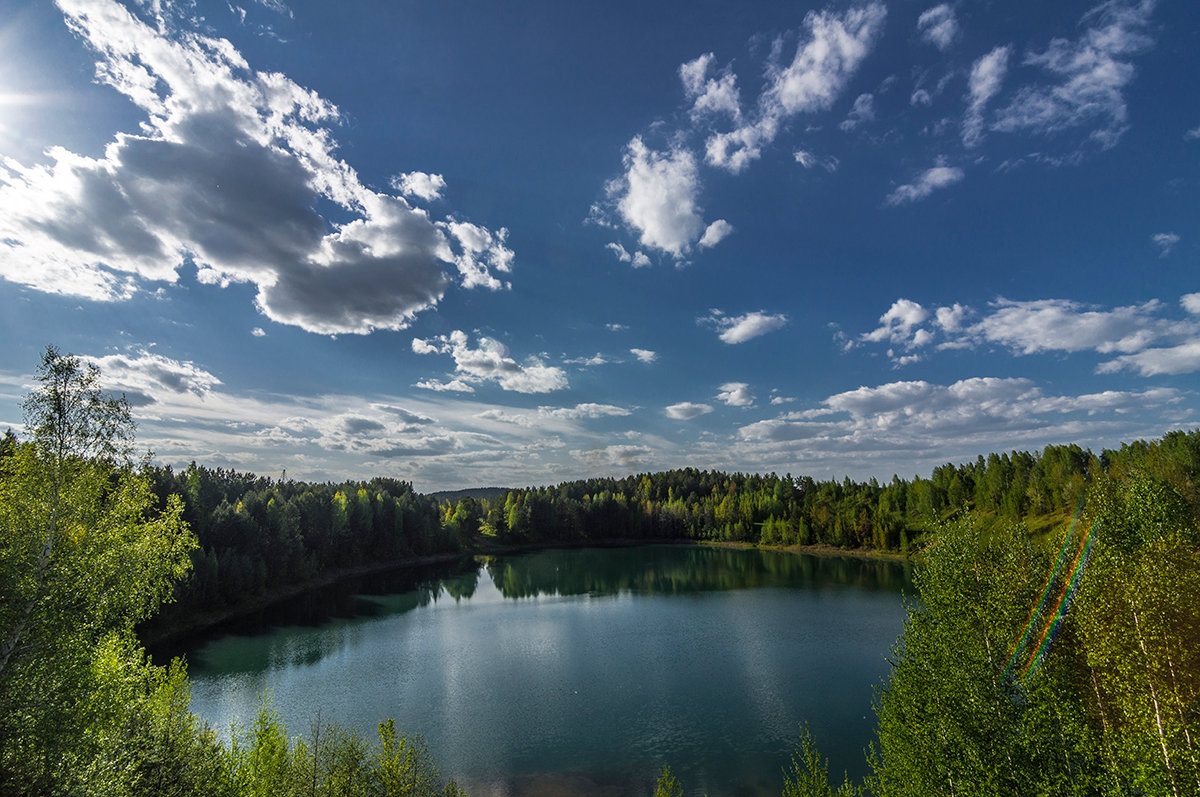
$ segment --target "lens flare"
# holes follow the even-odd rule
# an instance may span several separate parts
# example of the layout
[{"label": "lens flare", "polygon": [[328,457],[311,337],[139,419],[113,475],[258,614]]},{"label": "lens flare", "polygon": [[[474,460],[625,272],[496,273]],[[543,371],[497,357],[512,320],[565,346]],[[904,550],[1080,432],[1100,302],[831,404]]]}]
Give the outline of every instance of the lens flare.
[{"label": "lens flare", "polygon": [[[1036,671],[1045,657],[1067,613],[1087,563],[1095,537],[1095,522],[1079,538],[1075,555],[1069,567],[1064,569],[1081,513],[1082,502],[1080,502],[1065,530],[1058,557],[1043,586],[1039,599],[1031,611],[1022,634],[1014,646],[1003,675],[1007,676],[1012,673],[1018,661],[1024,660],[1016,677],[1023,682]],[[1052,609],[1047,614],[1044,610],[1056,591]],[[1029,649],[1028,644],[1038,629],[1037,642]]]}]

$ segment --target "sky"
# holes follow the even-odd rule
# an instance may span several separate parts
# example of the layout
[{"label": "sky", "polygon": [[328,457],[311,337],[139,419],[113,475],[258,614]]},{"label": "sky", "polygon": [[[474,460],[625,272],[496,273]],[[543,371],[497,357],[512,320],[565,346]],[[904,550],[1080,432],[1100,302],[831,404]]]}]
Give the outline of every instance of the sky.
[{"label": "sky", "polygon": [[46,345],[86,358],[132,404],[140,446],[176,469],[191,463],[312,481],[398,477],[425,491],[481,486],[524,486],[686,467],[858,480],[908,478],[988,453],[1074,443],[1097,450],[1200,425],[1200,5],[1188,0],[1090,2],[1022,0],[800,2],[521,0],[512,2],[67,0],[0,3],[0,428],[23,429],[22,403]]}]

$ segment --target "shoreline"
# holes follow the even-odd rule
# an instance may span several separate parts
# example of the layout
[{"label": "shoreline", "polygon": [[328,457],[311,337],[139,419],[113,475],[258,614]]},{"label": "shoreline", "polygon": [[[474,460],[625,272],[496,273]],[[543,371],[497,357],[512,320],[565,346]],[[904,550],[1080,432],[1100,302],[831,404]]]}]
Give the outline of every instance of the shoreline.
[{"label": "shoreline", "polygon": [[266,609],[276,604],[320,588],[330,586],[351,578],[413,567],[421,567],[447,563],[475,556],[474,552],[462,551],[450,553],[433,554],[403,559],[372,563],[337,569],[305,581],[280,587],[231,606],[198,612],[184,623],[156,629],[151,621],[149,629],[136,629],[137,637],[145,647],[165,645],[190,635],[206,631],[224,622]]},{"label": "shoreline", "polygon": [[334,570],[308,580],[278,588],[231,606],[200,612],[181,624],[159,628],[137,629],[137,636],[145,648],[164,646],[188,636],[207,631],[225,622],[254,613],[320,588],[334,585],[347,579],[398,570],[444,564],[476,557],[509,555],[556,549],[611,548],[657,545],[688,545],[739,550],[765,550],[783,553],[831,557],[835,556],[888,561],[915,561],[912,556],[869,549],[843,549],[824,544],[782,546],[740,542],[684,539],[646,539],[620,538],[596,540],[565,540],[519,543],[507,545],[480,538],[470,549],[366,564]]}]

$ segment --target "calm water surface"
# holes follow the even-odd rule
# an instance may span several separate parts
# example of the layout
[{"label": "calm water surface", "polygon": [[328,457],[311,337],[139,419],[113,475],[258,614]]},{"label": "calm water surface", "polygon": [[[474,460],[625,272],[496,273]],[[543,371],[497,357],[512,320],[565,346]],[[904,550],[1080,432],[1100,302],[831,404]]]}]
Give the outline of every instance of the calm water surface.
[{"label": "calm water surface", "polygon": [[316,715],[372,736],[380,719],[394,717],[398,728],[423,735],[445,777],[453,777],[473,795],[648,795],[661,765],[668,762],[691,793],[712,795],[777,794],[801,723],[807,723],[835,773],[863,774],[863,749],[873,735],[872,690],[887,674],[886,654],[903,628],[902,590],[912,591],[905,563],[686,546],[654,546],[618,549],[555,550],[481,560],[459,568],[396,573],[313,594],[186,649],[193,686],[192,710],[226,734],[233,720],[252,721],[260,694],[267,690],[293,735],[303,735]]}]

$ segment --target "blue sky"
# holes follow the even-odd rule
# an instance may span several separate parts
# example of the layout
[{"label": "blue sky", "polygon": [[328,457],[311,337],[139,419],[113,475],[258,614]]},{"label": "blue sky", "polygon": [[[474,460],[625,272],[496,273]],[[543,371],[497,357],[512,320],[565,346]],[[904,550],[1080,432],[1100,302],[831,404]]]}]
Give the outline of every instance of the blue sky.
[{"label": "blue sky", "polygon": [[172,466],[199,463],[312,480],[398,476],[425,490],[487,485],[515,486],[682,467],[887,479],[990,452],[1075,442],[1095,449],[1199,425],[1200,281],[1196,279],[1200,239],[1200,6],[1190,2],[569,2],[129,2],[5,3],[0,25],[0,424],[21,428],[20,400],[46,344],[90,358],[135,407],[140,443]]}]

